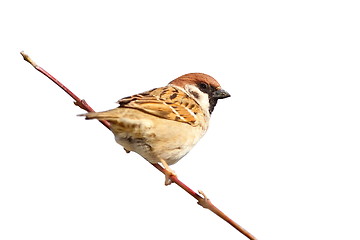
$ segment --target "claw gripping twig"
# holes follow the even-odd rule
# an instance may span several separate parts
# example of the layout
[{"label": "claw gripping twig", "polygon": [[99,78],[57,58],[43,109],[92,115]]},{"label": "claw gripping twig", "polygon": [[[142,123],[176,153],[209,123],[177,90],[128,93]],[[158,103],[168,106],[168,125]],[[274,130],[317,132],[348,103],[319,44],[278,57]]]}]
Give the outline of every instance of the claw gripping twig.
[{"label": "claw gripping twig", "polygon": [[[176,184],[188,193],[197,200],[199,205],[210,210],[211,211],[227,222],[246,237],[251,240],[255,240],[256,238],[246,230],[239,225],[222,212],[216,207],[215,207],[202,191],[199,191],[199,194],[195,192],[190,188],[178,179],[176,175],[172,175],[169,177],[172,182]],[[79,107],[88,112],[94,112],[94,110],[87,104],[85,100],[79,98],[73,93],[70,90],[54,77],[42,68],[35,63],[29,56],[22,51],[19,53],[23,56],[24,60],[31,64],[33,67],[47,77],[57,85],[64,91],[74,99],[74,104]],[[166,174],[166,170],[158,164],[151,164],[156,168],[164,174]],[[108,121],[103,120],[99,120],[103,125],[109,129],[110,125]]]}]

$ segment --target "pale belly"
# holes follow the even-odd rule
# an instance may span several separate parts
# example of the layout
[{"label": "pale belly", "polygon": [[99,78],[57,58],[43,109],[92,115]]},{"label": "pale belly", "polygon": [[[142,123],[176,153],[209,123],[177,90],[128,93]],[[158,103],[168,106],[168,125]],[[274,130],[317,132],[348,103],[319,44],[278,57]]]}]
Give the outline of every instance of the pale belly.
[{"label": "pale belly", "polygon": [[[169,120],[156,118],[153,122],[151,118],[147,121],[143,119],[137,121],[131,120],[128,127],[124,127],[121,131],[114,133],[116,142],[123,146],[126,150],[135,152],[139,154],[151,163],[157,163],[162,159],[166,161],[168,165],[174,164],[187,154],[205,133],[206,129],[199,126],[192,126],[188,124]],[[129,131],[125,131],[126,128]]]}]

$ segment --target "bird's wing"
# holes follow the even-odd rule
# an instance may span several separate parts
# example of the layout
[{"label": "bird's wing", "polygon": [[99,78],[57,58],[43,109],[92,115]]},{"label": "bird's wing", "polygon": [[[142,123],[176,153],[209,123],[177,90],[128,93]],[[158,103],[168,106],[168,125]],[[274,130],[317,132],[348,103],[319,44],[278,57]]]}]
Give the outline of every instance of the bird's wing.
[{"label": "bird's wing", "polygon": [[120,105],[119,108],[133,108],[158,117],[170,120],[186,123],[194,126],[199,124],[197,114],[199,114],[201,110],[199,105],[197,104],[195,100],[190,97],[184,92],[176,88],[169,86],[165,86],[167,87],[158,88],[139,94],[123,98],[118,101]]}]

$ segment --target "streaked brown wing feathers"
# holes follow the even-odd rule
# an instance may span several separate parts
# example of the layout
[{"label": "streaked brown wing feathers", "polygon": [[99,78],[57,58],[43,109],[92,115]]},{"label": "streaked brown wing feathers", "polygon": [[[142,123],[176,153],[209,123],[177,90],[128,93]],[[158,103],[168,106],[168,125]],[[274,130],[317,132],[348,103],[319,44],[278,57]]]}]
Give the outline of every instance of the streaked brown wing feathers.
[{"label": "streaked brown wing feathers", "polygon": [[198,125],[196,113],[200,111],[199,105],[185,93],[173,87],[167,86],[168,87],[159,88],[155,89],[139,94],[124,98],[118,101],[121,107],[131,108],[136,109],[165,119],[187,123],[191,125]]}]

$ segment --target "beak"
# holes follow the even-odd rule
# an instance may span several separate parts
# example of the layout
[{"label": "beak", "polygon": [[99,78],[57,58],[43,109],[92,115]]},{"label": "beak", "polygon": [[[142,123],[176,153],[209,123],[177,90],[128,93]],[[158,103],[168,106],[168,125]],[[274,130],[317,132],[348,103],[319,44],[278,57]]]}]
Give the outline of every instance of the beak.
[{"label": "beak", "polygon": [[218,89],[220,90],[215,90],[217,91],[213,92],[213,97],[216,99],[222,99],[232,96],[229,93],[222,89]]}]

